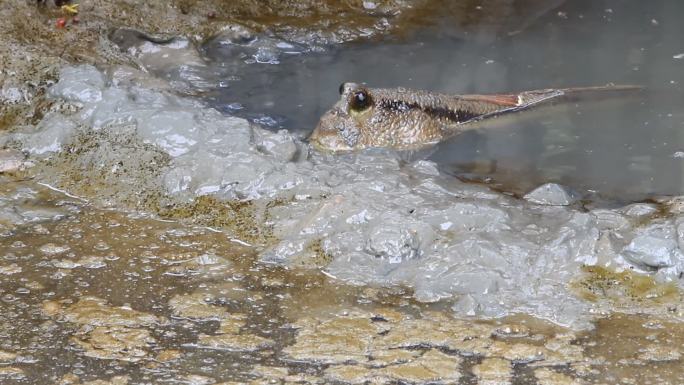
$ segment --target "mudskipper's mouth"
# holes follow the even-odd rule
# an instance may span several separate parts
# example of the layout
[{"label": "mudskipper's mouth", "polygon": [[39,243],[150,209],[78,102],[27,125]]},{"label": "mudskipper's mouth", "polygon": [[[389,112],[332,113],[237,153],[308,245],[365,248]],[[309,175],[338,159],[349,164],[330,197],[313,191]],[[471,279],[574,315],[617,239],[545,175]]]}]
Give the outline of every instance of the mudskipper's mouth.
[{"label": "mudskipper's mouth", "polygon": [[325,152],[347,152],[355,150],[344,138],[341,133],[346,131],[345,126],[349,117],[336,106],[323,115],[313,131],[307,139],[318,151]]},{"label": "mudskipper's mouth", "polygon": [[316,128],[307,139],[310,144],[317,150],[323,152],[331,152],[335,153],[352,151],[353,149],[347,145],[345,141],[335,133],[330,133],[329,130],[324,130],[317,127]]}]

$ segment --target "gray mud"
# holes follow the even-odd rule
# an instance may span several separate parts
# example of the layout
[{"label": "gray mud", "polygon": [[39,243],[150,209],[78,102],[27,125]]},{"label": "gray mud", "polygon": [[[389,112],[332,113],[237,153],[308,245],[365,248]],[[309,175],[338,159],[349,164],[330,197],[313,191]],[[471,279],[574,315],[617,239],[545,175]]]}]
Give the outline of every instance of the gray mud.
[{"label": "gray mud", "polygon": [[[101,194],[77,188],[73,193],[84,194],[107,205],[131,204],[131,197],[157,192],[166,205],[179,205],[207,195],[219,201],[250,202],[258,226],[260,258],[263,262],[321,269],[330,277],[358,285],[411,287],[418,301],[447,303],[459,316],[494,317],[524,313],[575,328],[586,328],[592,318],[592,305],[576,297],[568,286],[587,264],[652,274],[659,282],[680,284],[684,256],[680,250],[682,218],[676,212],[666,215],[644,203],[618,209],[582,209],[561,186],[545,186],[520,199],[442,175],[431,161],[404,162],[391,152],[378,151],[342,156],[319,155],[287,131],[270,132],[237,117],[226,117],[199,102],[142,86],[144,74],[120,68],[112,69],[106,74],[90,66],[64,68],[56,85],[49,90],[50,97],[71,107],[48,115],[37,127],[37,133],[19,132],[6,137],[7,143],[38,157],[49,156],[51,164],[40,178],[63,187],[58,169],[62,166],[101,171],[85,180],[109,193]],[[84,135],[99,142],[90,149],[77,141]]]}]

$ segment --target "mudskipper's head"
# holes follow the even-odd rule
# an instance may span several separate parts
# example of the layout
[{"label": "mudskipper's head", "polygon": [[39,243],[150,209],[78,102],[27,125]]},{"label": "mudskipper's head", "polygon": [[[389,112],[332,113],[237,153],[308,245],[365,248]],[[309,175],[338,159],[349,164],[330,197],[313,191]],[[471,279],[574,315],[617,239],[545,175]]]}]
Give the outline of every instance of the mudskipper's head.
[{"label": "mudskipper's head", "polygon": [[310,143],[320,150],[336,152],[350,151],[365,147],[363,139],[363,133],[373,115],[374,103],[373,97],[367,87],[354,83],[344,83],[339,87],[340,100],[328,111],[322,116],[317,126],[309,138]]}]

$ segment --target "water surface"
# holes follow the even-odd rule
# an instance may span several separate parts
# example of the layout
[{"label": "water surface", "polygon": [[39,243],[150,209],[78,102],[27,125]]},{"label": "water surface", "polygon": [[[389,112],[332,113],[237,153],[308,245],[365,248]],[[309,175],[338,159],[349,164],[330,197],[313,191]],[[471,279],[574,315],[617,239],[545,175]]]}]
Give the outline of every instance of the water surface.
[{"label": "water surface", "polygon": [[[325,110],[337,100],[339,84],[346,81],[366,82],[371,87],[406,87],[449,93],[493,93],[545,88],[613,84],[636,84],[646,86],[648,91],[639,97],[628,100],[567,106],[527,118],[523,115],[500,128],[469,133],[441,145],[432,157],[447,173],[501,184],[507,191],[522,192],[547,181],[563,183],[595,198],[606,197],[622,201],[639,200],[655,195],[684,193],[682,175],[684,112],[682,106],[684,95],[680,81],[684,76],[681,16],[684,12],[684,4],[673,0],[644,3],[607,0],[603,1],[572,1],[551,9],[528,9],[533,16],[525,25],[507,26],[504,21],[471,25],[445,20],[403,37],[390,37],[381,41],[345,44],[337,47],[326,47],[323,52],[309,52],[306,47],[294,45],[281,49],[278,56],[272,57],[248,48],[209,40],[202,49],[223,85],[209,97],[210,103],[226,113],[244,116],[270,127],[287,129],[307,135]],[[249,44],[253,48],[262,43],[256,41]],[[485,7],[476,12],[493,12]]]}]

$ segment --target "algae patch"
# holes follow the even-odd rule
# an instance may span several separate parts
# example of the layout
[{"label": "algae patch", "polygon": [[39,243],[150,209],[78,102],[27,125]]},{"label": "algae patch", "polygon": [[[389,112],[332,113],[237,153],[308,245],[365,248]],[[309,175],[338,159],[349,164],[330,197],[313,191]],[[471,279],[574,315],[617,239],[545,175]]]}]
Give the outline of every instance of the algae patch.
[{"label": "algae patch", "polygon": [[15,124],[22,109],[17,106],[6,106],[2,114],[0,114],[0,132],[7,130]]},{"label": "algae patch", "polygon": [[60,152],[37,167],[37,173],[49,181],[72,193],[92,199],[105,206],[122,204],[130,208],[155,212],[163,218],[184,221],[206,226],[228,230],[245,241],[254,242],[267,237],[255,218],[253,203],[249,201],[224,201],[208,195],[200,196],[188,203],[175,200],[165,195],[161,186],[160,177],[171,161],[170,157],[155,145],[145,143],[136,136],[134,126],[122,132],[115,132],[108,130],[81,132]]},{"label": "algae patch", "polygon": [[659,283],[653,277],[632,272],[628,270],[619,272],[598,266],[585,266],[581,269],[586,274],[571,285],[579,292],[580,296],[586,300],[594,302],[606,299],[617,304],[624,305],[633,304],[652,305],[678,302],[681,298],[681,294],[675,283]]},{"label": "algae patch", "polygon": [[[283,350],[286,360],[301,363],[312,362],[328,366],[323,373],[326,380],[350,383],[363,383],[380,379],[386,382],[428,383],[437,382],[455,383],[462,378],[464,357],[482,358],[482,364],[473,369],[474,374],[487,383],[510,383],[514,377],[513,366],[519,365],[559,367],[574,367],[582,364],[586,361],[582,347],[574,344],[576,337],[571,333],[560,333],[548,330],[544,333],[515,338],[512,342],[502,340],[496,333],[503,325],[467,322],[434,312],[424,312],[420,318],[403,313],[379,310],[373,313],[356,309],[326,318],[301,318],[292,325],[297,329],[296,342]],[[511,330],[518,330],[526,326],[517,324],[510,324]]]},{"label": "algae patch", "polygon": [[192,222],[216,228],[228,229],[243,240],[250,242],[255,242],[268,237],[257,221],[254,214],[254,203],[250,201],[223,201],[208,195],[204,195],[196,198],[190,203],[183,203],[173,204],[168,207],[162,207],[158,208],[159,215],[164,218],[178,220],[191,220]]},{"label": "algae patch", "polygon": [[135,135],[134,128],[115,133],[110,130],[92,131],[82,131],[65,146],[64,150],[37,167],[37,174],[49,182],[75,194],[93,199],[105,206],[110,206],[116,203],[125,205],[131,208],[150,208],[158,202],[160,189],[159,176],[170,160],[168,155],[153,145],[144,143]]},{"label": "algae patch", "polygon": [[119,327],[97,327],[91,330],[83,329],[74,335],[71,339],[72,343],[78,346],[82,349],[85,356],[105,360],[114,360],[136,362],[146,358],[148,354],[148,350],[156,341],[151,335],[150,331],[143,329]]},{"label": "algae patch", "polygon": [[148,327],[159,324],[164,321],[155,315],[134,310],[128,307],[117,307],[109,306],[104,299],[93,297],[85,297],[69,307],[62,308],[60,302],[48,301],[43,304],[43,314],[53,317],[57,316],[66,321],[80,326],[79,330],[72,335],[70,339],[71,343],[83,350],[85,356],[100,359],[136,362],[146,357],[150,348],[156,341]]},{"label": "algae patch", "polygon": [[298,267],[306,269],[315,268],[324,268],[332,262],[334,258],[332,255],[326,252],[321,239],[315,239],[298,255],[292,259],[291,264],[292,267]]}]

